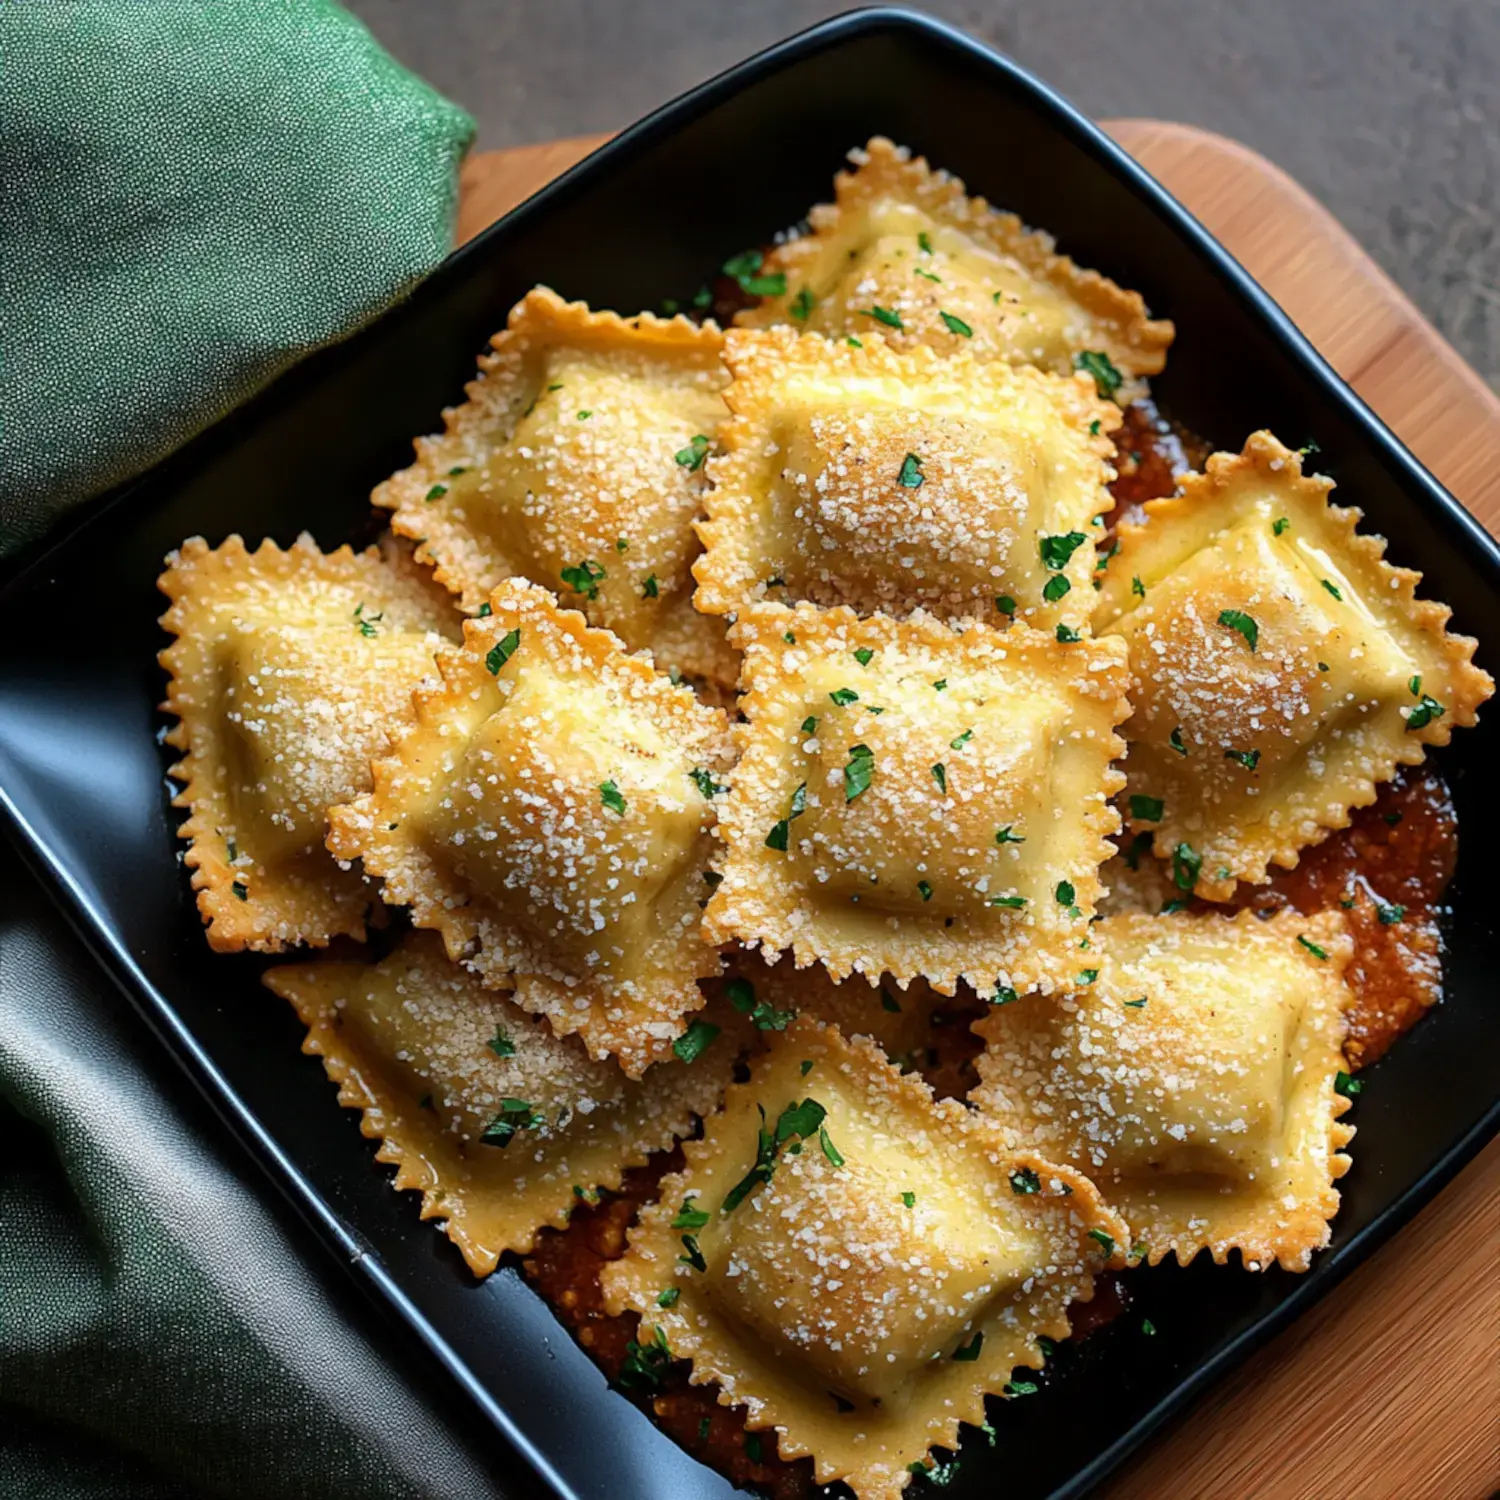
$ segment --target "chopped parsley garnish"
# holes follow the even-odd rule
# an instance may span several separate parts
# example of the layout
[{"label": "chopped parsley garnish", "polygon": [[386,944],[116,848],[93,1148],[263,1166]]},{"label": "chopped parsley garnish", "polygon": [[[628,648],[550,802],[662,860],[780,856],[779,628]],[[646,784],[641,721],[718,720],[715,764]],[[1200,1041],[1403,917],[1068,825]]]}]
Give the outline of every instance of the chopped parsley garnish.
[{"label": "chopped parsley garnish", "polygon": [[710,449],[711,441],[706,435],[698,434],[692,437],[688,445],[676,451],[674,455],[676,463],[692,472],[698,470],[702,465]]},{"label": "chopped parsley garnish", "polygon": [[1039,1176],[1033,1169],[1024,1167],[1010,1174],[1010,1183],[1013,1193],[1020,1195],[1033,1195],[1040,1192],[1041,1184]]},{"label": "chopped parsley garnish", "polygon": [[992,907],[1011,909],[1022,909],[1027,903],[1027,897],[1014,895],[1012,896],[999,896],[990,898],[988,904]]},{"label": "chopped parsley garnish", "polygon": [[1080,642],[1082,638],[1077,630],[1065,624],[1060,623],[1056,628],[1056,638],[1059,643],[1069,644]]},{"label": "chopped parsley garnish", "polygon": [[1141,1332],[1147,1336],[1154,1336],[1157,1331],[1153,1322],[1148,1318],[1142,1318],[1141,1325]]},{"label": "chopped parsley garnish", "polygon": [[876,305],[864,311],[864,315],[868,316],[885,326],[898,330],[904,330],[904,325],[898,312]]},{"label": "chopped parsley garnish", "polygon": [[933,247],[930,237],[926,231],[919,231],[917,237],[918,245],[921,252],[929,255],[933,253]]},{"label": "chopped parsley garnish", "polygon": [[1184,757],[1189,753],[1182,738],[1180,726],[1173,728],[1169,737],[1169,743],[1172,749]]},{"label": "chopped parsley garnish", "polygon": [[903,459],[896,479],[900,486],[912,489],[920,487],[924,482],[924,476],[921,470],[923,459],[915,453],[909,451]]},{"label": "chopped parsley garnish", "polygon": [[961,749],[973,736],[974,730],[971,728],[965,730],[958,736],[954,740],[950,741],[950,749],[955,750]]},{"label": "chopped parsley garnish", "polygon": [[364,616],[364,605],[362,601],[356,608],[353,614],[358,629],[363,637],[372,638],[378,634],[376,623],[383,619],[383,612]]},{"label": "chopped parsley garnish", "polygon": [[914,268],[914,274],[921,276],[933,282],[941,284],[942,279],[939,275],[930,272],[920,267]]},{"label": "chopped parsley garnish", "polygon": [[965,321],[945,311],[940,311],[940,318],[950,333],[965,338],[971,338],[973,334],[972,327]]},{"label": "chopped parsley garnish", "polygon": [[804,781],[793,793],[787,817],[775,824],[765,840],[765,846],[774,850],[785,852],[788,846],[789,822],[802,815],[806,806],[806,785]]},{"label": "chopped parsley garnish", "polygon": [[248,887],[242,882],[238,880],[232,883],[231,890],[233,895],[242,902],[248,902]]},{"label": "chopped parsley garnish", "polygon": [[1430,696],[1424,694],[1417,705],[1410,710],[1406,719],[1406,731],[1410,731],[1422,729],[1431,723],[1434,719],[1442,717],[1445,712],[1444,706]]},{"label": "chopped parsley garnish", "polygon": [[[1107,569],[1110,561],[1120,550],[1120,540],[1116,537],[1110,545],[1098,558],[1095,564],[1095,572],[1101,572]],[[1096,515],[1093,519],[1093,524],[1101,524],[1103,518]]]},{"label": "chopped parsley garnish", "polygon": [[947,789],[946,769],[944,763],[936,763],[931,766],[931,774],[942,792],[946,795]]},{"label": "chopped parsley garnish", "polygon": [[1138,794],[1132,794],[1129,798],[1129,808],[1131,817],[1139,820],[1157,822],[1161,821],[1164,813],[1164,799]]},{"label": "chopped parsley garnish", "polygon": [[702,1272],[707,1272],[707,1265],[697,1241],[693,1235],[685,1234],[680,1237],[680,1241],[687,1253],[678,1257],[678,1263],[687,1265],[692,1269]]},{"label": "chopped parsley garnish", "polygon": [[576,414],[577,420],[582,421],[588,420],[592,415],[591,409],[581,409]]},{"label": "chopped parsley garnish", "polygon": [[1202,858],[1187,842],[1179,842],[1172,853],[1172,870],[1174,883],[1178,889],[1185,891],[1193,891],[1201,872]]},{"label": "chopped parsley garnish", "polygon": [[1066,575],[1059,573],[1049,577],[1042,591],[1044,600],[1050,603],[1058,601],[1070,591],[1071,585]]},{"label": "chopped parsley garnish", "polygon": [[786,292],[784,272],[760,274],[764,257],[758,250],[747,250],[730,258],[722,266],[723,273],[735,280],[744,292],[753,296],[781,296]]},{"label": "chopped parsley garnish", "polygon": [[1073,531],[1065,534],[1055,535],[1043,535],[1039,540],[1039,552],[1044,566],[1053,571],[1061,570],[1066,566],[1077,548],[1085,543],[1087,538],[1084,533]]},{"label": "chopped parsley garnish", "polygon": [[846,803],[851,802],[868,789],[872,781],[875,767],[874,753],[869,746],[861,743],[851,747],[848,762],[844,770],[844,787]]},{"label": "chopped parsley garnish", "polygon": [[822,1130],[827,1111],[818,1101],[808,1098],[799,1103],[787,1105],[781,1112],[773,1132],[767,1125],[764,1109],[760,1109],[761,1125],[759,1130],[756,1161],[744,1178],[730,1190],[723,1203],[721,1213],[730,1213],[761,1184],[769,1181],[774,1172],[780,1149],[795,1137],[809,1141]]},{"label": "chopped parsley garnish", "polygon": [[1420,675],[1414,675],[1408,682],[1409,690],[1414,697],[1419,697],[1421,693],[1421,687],[1422,679]]},{"label": "chopped parsley garnish", "polygon": [[642,587],[642,597],[649,599],[656,599],[659,595],[659,587],[657,578],[653,572],[645,581]]},{"label": "chopped parsley garnish", "polygon": [[1024,836],[1018,836],[1013,833],[1013,825],[1005,825],[997,829],[995,836],[995,844],[1002,846],[1008,844],[1020,844],[1026,841]]},{"label": "chopped parsley garnish", "polygon": [[236,862],[237,857],[237,847],[236,842],[232,837],[226,840],[226,848],[227,858],[230,863]]},{"label": "chopped parsley garnish", "polygon": [[486,1045],[497,1057],[508,1058],[516,1055],[516,1049],[513,1041],[505,1027],[497,1024],[496,1032]]},{"label": "chopped parsley garnish", "polygon": [[1337,601],[1342,602],[1343,597],[1337,586],[1327,579],[1320,579],[1322,587],[1334,597]]},{"label": "chopped parsley garnish", "polygon": [[984,1340],[984,1334],[982,1330],[976,1330],[968,1341],[956,1349],[952,1356],[953,1361],[966,1362],[972,1362],[978,1359]]},{"label": "chopped parsley garnish", "polygon": [[1024,1380],[1011,1380],[1002,1387],[1003,1394],[1013,1398],[1037,1393],[1040,1387],[1035,1381]]},{"label": "chopped parsley garnish", "polygon": [[674,1053],[683,1063],[691,1063],[699,1057],[720,1033],[720,1028],[700,1019],[695,1019],[684,1034],[675,1039],[673,1046]]},{"label": "chopped parsley garnish", "polygon": [[712,293],[707,285],[702,285],[694,295],[692,299],[692,306],[698,310],[706,310],[712,303]]},{"label": "chopped parsley garnish", "polygon": [[1099,436],[1101,429],[1101,420],[1096,418],[1090,422],[1088,430],[1090,436]]},{"label": "chopped parsley garnish", "polygon": [[1133,575],[1131,584],[1132,594],[1143,599],[1146,595],[1145,587],[1139,575]]},{"label": "chopped parsley garnish", "polygon": [[830,700],[837,706],[846,706],[858,700],[858,692],[848,688],[841,688],[829,694]]},{"label": "chopped parsley garnish", "polygon": [[845,1160],[833,1143],[825,1126],[820,1128],[818,1134],[820,1146],[825,1156],[832,1166],[842,1168],[845,1164]]},{"label": "chopped parsley garnish", "polygon": [[659,1307],[670,1308],[677,1302],[680,1296],[680,1288],[674,1286],[663,1289],[658,1295],[656,1300]]},{"label": "chopped parsley garnish", "polygon": [[917,882],[917,889],[924,903],[930,901],[933,893],[933,889],[929,882],[924,879]]},{"label": "chopped parsley garnish", "polygon": [[1380,924],[1386,926],[1399,924],[1405,916],[1407,908],[1400,904],[1394,904],[1376,903],[1376,911]]},{"label": "chopped parsley garnish", "polygon": [[757,1000],[754,989],[749,981],[737,976],[726,985],[725,993],[731,1004],[740,1014],[748,1015],[752,1023],[761,1031],[784,1031],[795,1016],[795,1012],[778,1010],[763,1000]]},{"label": "chopped parsley garnish", "polygon": [[1091,1228],[1088,1232],[1090,1238],[1094,1239],[1101,1247],[1105,1256],[1112,1256],[1115,1249],[1115,1241],[1106,1231]]},{"label": "chopped parsley garnish", "polygon": [[629,544],[628,538],[623,535],[617,538],[615,545],[617,552],[623,553],[628,550]]},{"label": "chopped parsley garnish", "polygon": [[1226,609],[1219,612],[1218,623],[1239,633],[1243,637],[1252,653],[1256,650],[1258,642],[1258,624],[1249,614],[1236,610]]},{"label": "chopped parsley garnish", "polygon": [[799,1065],[799,1069],[801,1076],[806,1077],[810,1072],[814,1065],[813,1060],[803,1060]]},{"label": "chopped parsley garnish", "polygon": [[491,616],[493,612],[491,604],[487,601],[480,605],[476,613],[476,618],[485,618]]},{"label": "chopped parsley garnish", "polygon": [[1099,351],[1080,351],[1074,358],[1075,368],[1091,375],[1101,396],[1110,397],[1118,390],[1124,380],[1122,374],[1114,365],[1106,353]]},{"label": "chopped parsley garnish", "polygon": [[483,1144],[505,1148],[518,1130],[541,1128],[546,1122],[545,1117],[531,1102],[518,1099],[506,1098],[501,1100],[499,1110],[482,1132],[481,1140]]},{"label": "chopped parsley garnish", "polygon": [[1273,522],[1272,529],[1274,535],[1279,536],[1283,534],[1289,527],[1291,523],[1289,517],[1278,517]]},{"label": "chopped parsley garnish", "polygon": [[712,775],[708,770],[701,768],[694,768],[688,773],[702,796],[706,799],[711,799],[717,794],[728,789],[725,785],[715,782]]},{"label": "chopped parsley garnish", "polygon": [[994,1006],[1001,1006],[1016,1003],[1018,999],[1018,994],[1014,988],[1007,986],[997,986],[988,1003]]},{"label": "chopped parsley garnish", "polygon": [[425,496],[425,501],[430,502],[443,497],[448,493],[448,486],[441,483],[434,483],[429,489]]},{"label": "chopped parsley garnish", "polygon": [[816,300],[808,287],[803,286],[790,304],[788,310],[791,316],[798,321],[806,321],[814,308]]},{"label": "chopped parsley garnish", "polygon": [[1260,756],[1260,751],[1258,749],[1242,750],[1226,750],[1223,757],[1238,763],[1250,771],[1256,769]]},{"label": "chopped parsley garnish", "polygon": [[1300,933],[1297,938],[1298,943],[1319,960],[1327,960],[1328,956],[1327,950]]},{"label": "chopped parsley garnish", "polygon": [[1100,971],[1096,968],[1081,970],[1077,977],[1077,982],[1082,985],[1088,985],[1094,983],[1097,979]]},{"label": "chopped parsley garnish", "polygon": [[867,666],[875,653],[872,648],[862,647],[854,650],[852,654],[861,666]]},{"label": "chopped parsley garnish", "polygon": [[617,1380],[622,1389],[654,1392],[658,1390],[672,1356],[664,1331],[656,1325],[653,1340],[645,1345],[634,1339],[627,1344],[627,1356],[621,1367]]},{"label": "chopped parsley garnish", "polygon": [[1334,1084],[1335,1092],[1343,1097],[1351,1099],[1362,1092],[1363,1082],[1354,1078],[1346,1072],[1341,1070],[1336,1073]]},{"label": "chopped parsley garnish", "polygon": [[705,1227],[710,1221],[711,1215],[694,1207],[696,1195],[688,1195],[684,1199],[678,1212],[671,1222],[671,1228],[693,1231]]},{"label": "chopped parsley garnish", "polygon": [[1139,867],[1139,861],[1142,854],[1150,850],[1153,842],[1153,835],[1148,831],[1142,831],[1137,834],[1124,852],[1123,857],[1128,868],[1135,872]]},{"label": "chopped parsley garnish", "polygon": [[862,341],[852,335],[848,335],[845,341],[848,346],[856,348],[864,348]]},{"label": "chopped parsley garnish", "polygon": [[1141,1009],[1147,1004],[1148,996],[1142,996],[1132,1001],[1124,1002],[1125,1008],[1130,1008]]},{"label": "chopped parsley garnish", "polygon": [[914,1191],[903,1191],[900,1196],[905,1208],[914,1208],[916,1200],[916,1195]]},{"label": "chopped parsley garnish", "polygon": [[1187,898],[1175,898],[1165,903],[1160,910],[1160,915],[1169,915],[1188,910],[1189,904]]},{"label": "chopped parsley garnish", "polygon": [[521,634],[520,628],[513,628],[490,649],[485,658],[485,664],[491,675],[496,675],[514,654],[520,644]]},{"label": "chopped parsley garnish", "polygon": [[598,583],[607,576],[604,568],[593,560],[585,560],[580,565],[562,569],[560,575],[561,581],[574,592],[579,593],[591,600],[598,598]]},{"label": "chopped parsley garnish", "polygon": [[942,691],[946,689],[947,685],[947,678],[935,680],[932,684],[933,688],[937,691]]},{"label": "chopped parsley garnish", "polygon": [[817,730],[819,721],[817,716],[809,715],[802,722],[800,727],[802,735],[811,736],[815,735]]},{"label": "chopped parsley garnish", "polygon": [[626,811],[626,800],[615,782],[611,778],[600,785],[601,802],[604,808],[622,817]]},{"label": "chopped parsley garnish", "polygon": [[1006,595],[1000,595],[995,598],[996,607],[999,612],[1013,618],[1017,607],[1016,602],[1012,596]]},{"label": "chopped parsley garnish", "polygon": [[1071,882],[1065,880],[1058,883],[1055,890],[1055,897],[1058,903],[1064,906],[1072,906],[1075,902],[1076,896],[1075,889]]}]

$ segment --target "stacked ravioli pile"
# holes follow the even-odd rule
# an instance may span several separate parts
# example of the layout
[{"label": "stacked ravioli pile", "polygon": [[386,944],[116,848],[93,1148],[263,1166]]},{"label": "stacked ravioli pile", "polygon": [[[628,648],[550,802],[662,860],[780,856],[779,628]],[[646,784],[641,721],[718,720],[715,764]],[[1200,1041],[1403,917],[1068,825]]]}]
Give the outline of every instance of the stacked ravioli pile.
[{"label": "stacked ravioli pile", "polygon": [[[1462,724],[1492,690],[1465,641],[1290,449],[1263,432],[1112,527],[1113,434],[1164,362],[1173,331],[1129,294],[888,142],[873,141],[800,236],[738,262],[741,284],[760,299],[734,326],[592,311],[537,288],[515,308],[460,408],[375,495],[393,534],[369,552],[186,542],[162,579],[187,863],[216,950],[342,945],[357,956],[272,968],[266,982],[295,1005],[344,1102],[480,1275],[680,1140],[684,1154],[601,1277],[609,1312],[638,1314],[637,1377],[682,1359],[785,1458],[868,1499],[895,1495],[984,1418],[986,1397],[1021,1395],[1103,1270],[1198,1255],[1301,1270],[1328,1239],[1351,1132],[1343,1054],[1351,941],[1340,912],[1224,915],[1207,907],[1289,865]],[[938,1010],[976,1019],[973,1070],[938,1079]],[[1117,835],[1137,876],[1121,891]]]}]

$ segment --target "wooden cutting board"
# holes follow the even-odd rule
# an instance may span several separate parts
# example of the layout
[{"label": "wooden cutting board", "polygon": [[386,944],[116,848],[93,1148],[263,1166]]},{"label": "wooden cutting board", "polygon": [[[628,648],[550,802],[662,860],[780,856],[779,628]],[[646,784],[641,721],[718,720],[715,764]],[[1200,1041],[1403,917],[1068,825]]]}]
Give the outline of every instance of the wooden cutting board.
[{"label": "wooden cutting board", "polygon": [[[1496,1140],[1409,1226],[1306,1316],[1207,1395],[1099,1492],[1109,1500],[1481,1500],[1500,1486],[1500,1142]],[[1236,143],[1193,128],[1155,121],[1121,120],[1104,126],[1239,258],[1332,364],[1425,464],[1493,534],[1500,535],[1500,401],[1323,207],[1270,162]],[[605,140],[589,136],[474,156],[464,166],[457,235],[466,240]]]}]

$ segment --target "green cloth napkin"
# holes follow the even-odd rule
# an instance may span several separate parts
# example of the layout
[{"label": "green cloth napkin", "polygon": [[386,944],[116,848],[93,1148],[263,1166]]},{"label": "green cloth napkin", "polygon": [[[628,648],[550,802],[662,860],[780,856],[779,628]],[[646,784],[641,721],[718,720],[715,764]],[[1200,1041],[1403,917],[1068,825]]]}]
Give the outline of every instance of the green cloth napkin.
[{"label": "green cloth napkin", "polygon": [[[467,117],[397,66],[345,12],[320,0],[0,0],[0,554],[39,534],[70,506],[153,463],[315,345],[344,336],[396,298],[446,253],[458,164],[473,129]],[[495,1495],[482,1436],[411,1384],[403,1350],[247,1161],[0,839],[0,1496],[178,1500],[199,1495],[269,1500]]]},{"label": "green cloth napkin", "polygon": [[395,300],[449,249],[457,164],[474,133],[470,118],[384,54],[361,24],[328,0],[2,0],[0,11],[0,212],[5,287],[0,299],[0,557],[41,533],[68,507],[148,468],[311,349],[345,336]]}]

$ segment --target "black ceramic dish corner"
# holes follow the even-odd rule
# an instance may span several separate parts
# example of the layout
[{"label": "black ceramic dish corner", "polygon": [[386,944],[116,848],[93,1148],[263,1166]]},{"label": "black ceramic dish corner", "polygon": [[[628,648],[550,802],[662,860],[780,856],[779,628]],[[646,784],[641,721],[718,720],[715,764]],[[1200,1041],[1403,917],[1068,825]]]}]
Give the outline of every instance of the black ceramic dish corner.
[{"label": "black ceramic dish corner", "polygon": [[[333,545],[365,526],[370,486],[408,458],[410,435],[432,429],[510,304],[536,280],[597,304],[636,309],[691,291],[715,265],[821,201],[845,150],[878,131],[905,142],[1057,236],[1066,251],[1146,293],[1154,311],[1176,319],[1179,339],[1157,391],[1178,417],[1225,446],[1266,425],[1293,442],[1316,436],[1323,466],[1455,613],[1458,629],[1500,643],[1500,557],[1493,543],[1325,366],[1269,300],[1179,206],[1101,134],[1030,76],[942,25],[907,12],[867,11],[833,20],[741,65],[633,127],[454,256],[404,303],[347,343],[314,356],[11,576],[0,596],[0,799],[24,848],[86,940],[231,1127],[332,1249],[456,1379],[524,1466],[505,1466],[511,1493],[617,1500],[709,1500],[731,1492],[619,1397],[512,1270],[475,1285],[449,1246],[390,1185],[313,1060],[297,1055],[297,1026],[257,985],[260,964],[210,955],[180,869],[157,745],[159,560],[191,533],[291,539],[303,527]],[[1076,1498],[1211,1381],[1306,1308],[1401,1225],[1497,1130],[1500,1113],[1488,1060],[1500,1050],[1500,1014],[1488,1002],[1496,918],[1473,860],[1463,859],[1453,887],[1447,1002],[1371,1072],[1355,1118],[1361,1130],[1332,1247],[1305,1277],[1236,1275],[1200,1265],[1137,1277],[1131,1312],[1059,1360],[1042,1394],[995,1412],[1003,1458],[969,1443],[953,1496],[988,1494],[1003,1463],[1008,1494]],[[1480,777],[1497,752],[1495,730],[1483,725],[1443,753],[1468,847],[1486,848],[1500,832],[1500,813]],[[80,600],[108,600],[108,628]]]}]

